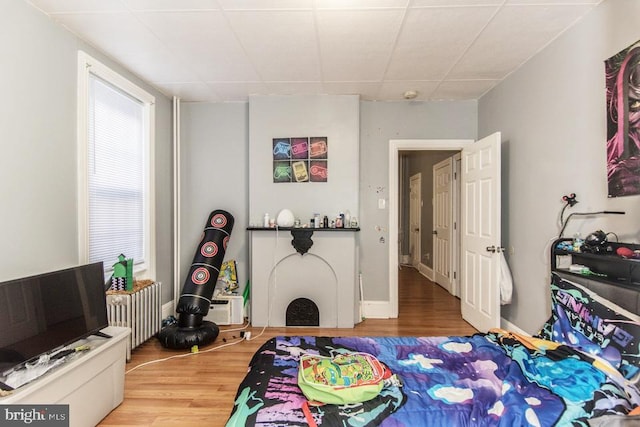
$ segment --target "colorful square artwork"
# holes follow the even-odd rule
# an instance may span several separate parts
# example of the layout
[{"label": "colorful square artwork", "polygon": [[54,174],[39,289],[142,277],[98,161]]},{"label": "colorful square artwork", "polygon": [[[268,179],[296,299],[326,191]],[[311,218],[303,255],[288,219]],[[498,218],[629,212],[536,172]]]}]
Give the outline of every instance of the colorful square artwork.
[{"label": "colorful square artwork", "polygon": [[288,137],[286,138],[273,138],[272,142],[273,164],[273,183],[281,183],[328,182],[328,137]]},{"label": "colorful square artwork", "polygon": [[277,138],[273,140],[273,160],[289,160],[291,157],[291,143],[289,138]]},{"label": "colorful square artwork", "polygon": [[293,175],[292,172],[291,163],[288,159],[287,161],[273,161],[273,182],[276,183],[288,182],[292,182]]},{"label": "colorful square artwork", "polygon": [[327,182],[328,178],[328,173],[327,160],[311,160],[309,164],[310,165],[309,169],[310,181],[313,182]]},{"label": "colorful square artwork", "polygon": [[310,147],[309,154],[310,152],[309,159],[328,159],[328,143],[326,137],[311,137],[310,140]]},{"label": "colorful square artwork", "polygon": [[308,151],[309,138],[291,138],[291,159],[309,159],[309,149]]}]

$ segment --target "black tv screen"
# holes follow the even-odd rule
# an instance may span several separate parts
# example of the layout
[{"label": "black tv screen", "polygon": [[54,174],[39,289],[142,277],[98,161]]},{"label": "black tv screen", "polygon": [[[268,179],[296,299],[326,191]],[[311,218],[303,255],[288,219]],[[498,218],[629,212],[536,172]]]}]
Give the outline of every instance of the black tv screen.
[{"label": "black tv screen", "polygon": [[108,326],[103,264],[99,262],[0,283],[0,374],[35,357],[71,343],[94,333]]}]

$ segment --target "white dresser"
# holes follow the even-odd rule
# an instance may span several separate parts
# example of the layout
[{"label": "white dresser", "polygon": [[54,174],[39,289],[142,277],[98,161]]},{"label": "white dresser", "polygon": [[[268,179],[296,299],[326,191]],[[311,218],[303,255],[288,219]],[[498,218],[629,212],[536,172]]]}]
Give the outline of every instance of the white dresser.
[{"label": "white dresser", "polygon": [[124,381],[128,339],[130,332],[130,328],[109,326],[101,331],[113,337],[109,339],[91,336],[68,347],[86,344],[91,346],[90,350],[79,354],[75,358],[53,369],[39,378],[19,388],[10,395],[0,399],[0,404],[69,404],[70,427],[96,426],[100,421],[122,402],[124,397]]}]

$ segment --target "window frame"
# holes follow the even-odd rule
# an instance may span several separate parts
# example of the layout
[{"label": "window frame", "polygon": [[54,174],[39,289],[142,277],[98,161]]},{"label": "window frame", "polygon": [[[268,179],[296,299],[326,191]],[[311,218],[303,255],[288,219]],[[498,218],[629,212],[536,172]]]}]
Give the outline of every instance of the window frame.
[{"label": "window frame", "polygon": [[[155,149],[155,97],[129,80],[83,51],[78,51],[78,64],[77,125],[78,157],[77,161],[78,169],[78,243],[79,263],[84,264],[89,263],[89,195],[88,162],[89,92],[90,76],[94,75],[139,101],[143,105],[144,149],[144,173],[146,178],[145,191],[144,240],[145,262],[138,264],[134,266],[134,275],[143,275],[149,279],[155,279],[156,259],[155,236]],[[110,275],[113,270],[112,265],[104,265],[105,275]],[[118,260],[114,257],[114,264]]]}]

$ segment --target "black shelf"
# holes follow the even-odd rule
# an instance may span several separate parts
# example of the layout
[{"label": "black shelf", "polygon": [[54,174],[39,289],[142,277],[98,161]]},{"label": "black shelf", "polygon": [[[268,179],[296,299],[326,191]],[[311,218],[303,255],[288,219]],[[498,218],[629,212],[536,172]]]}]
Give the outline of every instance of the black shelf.
[{"label": "black shelf", "polygon": [[558,261],[557,256],[571,256],[571,264],[579,264],[588,267],[596,276],[598,280],[615,285],[624,287],[637,289],[640,285],[640,259],[628,259],[617,255],[616,250],[620,247],[626,247],[632,250],[640,250],[640,245],[615,242],[610,242],[603,246],[602,251],[597,253],[580,252],[561,249],[557,248],[558,244],[564,241],[573,241],[566,238],[554,241],[551,253],[551,271],[558,271],[580,277],[593,277],[593,275],[583,274],[578,273],[565,268],[558,268],[557,263]]},{"label": "black shelf", "polygon": [[294,239],[290,242],[296,251],[302,255],[306,254],[313,245],[314,243],[312,239],[314,232],[356,232],[360,231],[360,227],[354,228],[331,228],[299,227],[247,227],[247,230],[252,231],[289,231]]},{"label": "black shelf", "polygon": [[307,227],[260,227],[250,226],[245,229],[251,231],[300,231],[323,232],[360,232],[360,227],[348,228],[327,228],[319,227],[321,228]]}]

